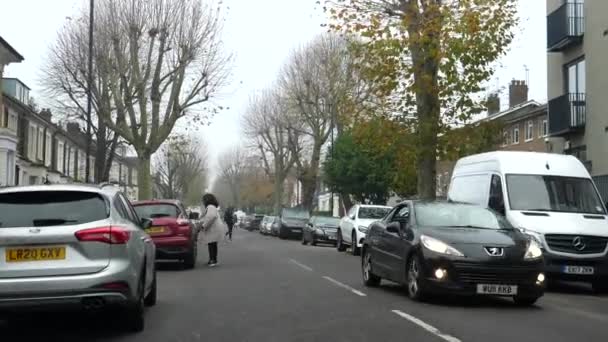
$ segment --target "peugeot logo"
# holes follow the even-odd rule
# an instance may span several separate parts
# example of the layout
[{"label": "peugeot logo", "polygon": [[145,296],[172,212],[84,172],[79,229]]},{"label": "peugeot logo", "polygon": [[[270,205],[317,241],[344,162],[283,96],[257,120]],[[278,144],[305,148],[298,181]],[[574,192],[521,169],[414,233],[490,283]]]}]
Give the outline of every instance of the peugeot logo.
[{"label": "peugeot logo", "polygon": [[586,247],[586,245],[583,240],[579,235],[572,240],[572,244],[576,250],[581,251],[583,251]]},{"label": "peugeot logo", "polygon": [[485,247],[485,250],[488,255],[493,256],[501,256],[505,253],[504,252],[503,248],[497,247]]}]

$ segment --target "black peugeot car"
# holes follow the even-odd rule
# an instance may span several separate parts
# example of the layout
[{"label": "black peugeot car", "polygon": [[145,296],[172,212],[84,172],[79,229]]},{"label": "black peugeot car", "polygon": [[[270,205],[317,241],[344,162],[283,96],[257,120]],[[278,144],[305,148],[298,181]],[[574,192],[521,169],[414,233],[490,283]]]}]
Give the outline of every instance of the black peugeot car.
[{"label": "black peugeot car", "polygon": [[513,228],[503,217],[491,210],[473,205],[443,202],[404,201],[391,210],[384,219],[371,225],[362,249],[362,272],[365,286],[378,286],[382,278],[405,284],[411,299],[420,300],[434,294],[488,295],[512,297],[516,304],[533,305],[544,293],[545,284],[544,265],[540,246],[517,229]]},{"label": "black peugeot car", "polygon": [[292,237],[295,238],[301,238],[303,230],[310,218],[309,212],[305,210],[296,208],[283,208],[280,214],[279,220],[279,224],[278,233],[279,238],[284,239]]},{"label": "black peugeot car", "polygon": [[306,245],[309,243],[314,246],[318,243],[323,243],[336,245],[337,239],[337,232],[340,222],[340,218],[323,216],[312,216],[303,231],[302,238],[302,244]]}]

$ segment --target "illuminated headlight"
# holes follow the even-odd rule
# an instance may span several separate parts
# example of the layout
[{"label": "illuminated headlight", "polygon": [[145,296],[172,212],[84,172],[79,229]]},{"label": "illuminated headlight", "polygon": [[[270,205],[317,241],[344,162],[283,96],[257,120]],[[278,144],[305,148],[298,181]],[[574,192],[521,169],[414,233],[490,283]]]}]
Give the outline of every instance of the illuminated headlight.
[{"label": "illuminated headlight", "polygon": [[434,274],[437,279],[440,280],[445,278],[447,274],[446,270],[439,268],[440,269],[436,269]]},{"label": "illuminated headlight", "polygon": [[543,273],[539,273],[537,277],[537,284],[542,284],[545,280],[545,275]]},{"label": "illuminated headlight", "polygon": [[534,240],[536,239],[530,239],[527,250],[525,254],[524,259],[528,260],[537,259],[541,257],[542,255],[542,251],[539,244]]},{"label": "illuminated headlight", "polygon": [[364,226],[358,226],[358,231],[362,233],[368,233],[366,232],[370,229],[368,227]]},{"label": "illuminated headlight", "polygon": [[421,241],[424,247],[434,252],[447,255],[460,256],[464,256],[463,253],[441,241],[431,237],[424,235],[421,236]]}]

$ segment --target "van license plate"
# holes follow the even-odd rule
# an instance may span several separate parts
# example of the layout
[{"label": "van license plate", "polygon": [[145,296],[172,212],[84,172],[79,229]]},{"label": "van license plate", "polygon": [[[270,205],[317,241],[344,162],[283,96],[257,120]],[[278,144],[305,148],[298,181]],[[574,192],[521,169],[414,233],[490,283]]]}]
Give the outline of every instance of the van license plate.
[{"label": "van license plate", "polygon": [[563,272],[567,274],[588,275],[593,275],[594,273],[594,267],[588,266],[563,266]]},{"label": "van license plate", "polygon": [[54,260],[62,260],[66,259],[66,247],[62,246],[51,246],[49,247],[31,247],[9,248],[5,249],[5,259],[7,263],[14,262],[45,261]]},{"label": "van license plate", "polygon": [[517,295],[517,291],[518,289],[516,285],[507,285],[485,284],[477,284],[477,293],[480,294],[494,295],[509,296],[513,296]]}]

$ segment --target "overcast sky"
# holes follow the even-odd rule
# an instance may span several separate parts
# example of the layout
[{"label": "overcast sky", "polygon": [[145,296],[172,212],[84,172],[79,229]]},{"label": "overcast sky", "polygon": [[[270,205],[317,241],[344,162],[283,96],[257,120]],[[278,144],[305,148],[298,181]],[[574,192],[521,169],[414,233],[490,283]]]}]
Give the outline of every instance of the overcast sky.
[{"label": "overcast sky", "polygon": [[[232,83],[213,101],[229,108],[214,118],[210,125],[200,129],[197,134],[202,136],[210,150],[210,161],[213,169],[218,154],[241,142],[241,118],[250,95],[271,85],[282,65],[292,50],[312,39],[316,35],[323,32],[321,25],[325,17],[315,5],[316,0],[223,0],[228,7],[224,31],[225,48],[235,55]],[[20,0],[1,3],[2,15],[0,21],[0,35],[24,56],[24,63],[10,65],[5,72],[5,77],[17,77],[32,88],[32,94],[40,103],[44,104],[38,80],[48,48],[65,20],[88,2],[84,0]],[[530,84],[529,98],[542,102],[546,101],[546,16],[544,0],[520,0],[521,24],[510,52],[501,62],[501,66],[492,81],[492,87],[506,89],[510,79],[528,79]],[[508,94],[506,90],[500,96],[504,108],[508,102]]]}]

